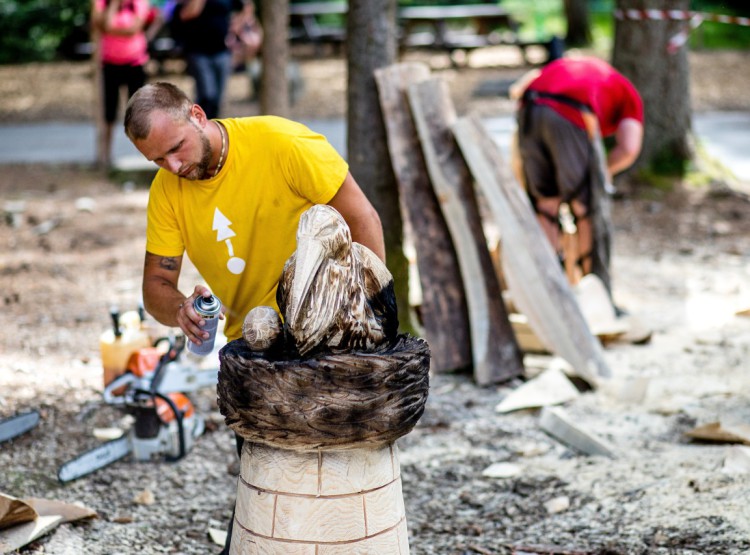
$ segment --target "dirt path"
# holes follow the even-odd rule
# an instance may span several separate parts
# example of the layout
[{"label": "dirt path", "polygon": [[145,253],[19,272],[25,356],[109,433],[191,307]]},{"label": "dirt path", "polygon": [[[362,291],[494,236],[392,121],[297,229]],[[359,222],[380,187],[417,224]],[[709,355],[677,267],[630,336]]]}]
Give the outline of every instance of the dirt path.
[{"label": "dirt path", "polygon": [[[728,457],[742,452],[737,446],[692,443],[684,434],[695,426],[716,421],[750,423],[750,378],[746,369],[750,351],[750,318],[736,316],[735,311],[750,306],[749,265],[750,203],[737,198],[686,186],[669,193],[629,194],[615,202],[615,292],[618,302],[653,328],[653,340],[645,346],[613,344],[604,351],[619,384],[631,384],[630,395],[615,387],[583,395],[563,408],[574,420],[612,445],[618,458],[586,457],[540,431],[538,410],[499,414],[493,410],[512,388],[477,388],[467,376],[433,376],[427,411],[417,427],[400,444],[412,554],[509,554],[513,545],[557,545],[579,553],[737,555],[750,552],[749,476],[726,469]],[[121,462],[62,488],[54,478],[60,463],[96,444],[93,429],[122,425],[122,414],[100,403],[101,373],[98,338],[109,325],[109,306],[135,309],[139,299],[147,189],[113,183],[82,168],[2,167],[0,189],[4,219],[0,229],[0,328],[0,417],[36,407],[43,421],[32,433],[0,447],[0,490],[21,497],[41,497],[82,503],[96,510],[100,517],[87,523],[61,526],[27,548],[24,553],[69,554],[202,554],[219,552],[207,537],[209,528],[223,529],[230,517],[237,469],[233,438],[216,409],[212,390],[193,396],[199,411],[208,417],[208,430],[185,459],[173,464]],[[62,114],[73,119],[88,117],[78,102],[60,108],[72,88],[85,81],[85,66],[66,66],[46,79],[59,78],[53,91],[34,88],[37,72],[24,73],[29,89],[15,88],[6,68],[0,68],[0,122]],[[495,108],[498,98],[482,99],[471,95],[481,81],[511,78],[521,67],[440,71],[465,89],[456,93],[458,107],[467,97],[481,110]],[[325,88],[309,77],[299,111],[327,94],[338,99],[341,62],[326,60],[301,70],[332,78]],[[715,100],[702,95],[710,108],[750,109],[745,94]],[[502,479],[483,475],[493,463],[510,463],[511,474]],[[317,118],[341,109],[340,99],[330,109],[304,115]],[[152,505],[135,501],[146,489],[154,495]],[[733,58],[728,55],[705,66],[707,72]],[[189,271],[184,282],[188,287],[197,276]]]}]

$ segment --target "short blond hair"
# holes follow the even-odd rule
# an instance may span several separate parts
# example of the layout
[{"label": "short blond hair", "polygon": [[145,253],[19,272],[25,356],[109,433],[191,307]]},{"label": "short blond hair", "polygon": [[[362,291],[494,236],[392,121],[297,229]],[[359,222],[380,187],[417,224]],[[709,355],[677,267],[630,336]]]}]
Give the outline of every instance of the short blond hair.
[{"label": "short blond hair", "polygon": [[129,100],[125,111],[124,126],[126,135],[133,141],[147,138],[151,129],[151,122],[150,117],[153,112],[160,111],[167,113],[176,121],[189,120],[193,102],[180,88],[171,83],[165,82],[155,82],[141,87]]}]

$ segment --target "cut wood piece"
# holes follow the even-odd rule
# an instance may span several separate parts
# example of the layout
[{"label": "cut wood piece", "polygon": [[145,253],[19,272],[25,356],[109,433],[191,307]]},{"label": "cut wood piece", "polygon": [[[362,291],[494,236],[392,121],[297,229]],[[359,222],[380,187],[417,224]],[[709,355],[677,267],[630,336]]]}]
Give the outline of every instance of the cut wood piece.
[{"label": "cut wood piece", "polygon": [[[46,534],[59,525],[65,523],[96,516],[96,512],[85,507],[60,501],[35,498],[29,498],[18,500],[0,492],[0,503],[5,504],[5,508],[12,509],[11,513],[16,513],[20,510],[28,515],[32,513],[37,516],[30,521],[15,520],[16,524],[6,528],[0,529],[0,553],[9,553],[17,550]],[[19,507],[18,503],[25,505],[28,509]]]},{"label": "cut wood piece", "polygon": [[746,474],[750,473],[750,447],[742,446],[733,446],[728,449],[722,468],[722,472],[735,474],[738,473]]},{"label": "cut wood piece", "polygon": [[456,252],[429,177],[406,95],[407,86],[429,79],[430,69],[422,63],[400,63],[376,70],[375,75],[386,131],[390,158],[398,186],[402,216],[406,229],[406,235],[414,246],[422,294],[420,314],[425,336],[431,348],[431,369],[435,372],[445,372],[470,367],[472,362],[467,303],[461,276],[456,270],[458,263]]},{"label": "cut wood piece", "polygon": [[591,332],[595,335],[611,340],[626,333],[630,327],[624,319],[618,319],[614,307],[604,284],[596,274],[589,274],[582,277],[573,288],[579,306]]},{"label": "cut wood piece", "polygon": [[224,547],[226,543],[226,541],[228,534],[226,530],[221,530],[213,528],[209,528],[208,533],[211,540],[214,544]]},{"label": "cut wood piece", "polygon": [[689,437],[698,440],[715,442],[730,443],[742,443],[746,445],[750,445],[750,424],[737,424],[731,425],[718,422],[712,422],[695,428],[685,433]]},{"label": "cut wood piece", "polygon": [[510,313],[509,317],[512,327],[520,348],[525,353],[550,353],[549,349],[538,337],[534,332],[529,324],[528,318],[525,315],[517,313]]},{"label": "cut wood piece", "polygon": [[605,360],[600,342],[592,335],[569,284],[549,243],[538,224],[528,199],[522,188],[512,180],[499,148],[478,118],[473,116],[459,119],[452,127],[457,141],[501,231],[504,272],[514,303],[528,319],[531,326],[543,344],[570,363],[578,375],[595,388],[600,378],[610,376],[611,372]]},{"label": "cut wood piece", "polygon": [[7,528],[19,524],[32,521],[38,517],[37,512],[27,503],[22,500],[0,492],[0,529]]},{"label": "cut wood piece", "polygon": [[625,315],[618,317],[627,325],[627,332],[613,336],[600,336],[601,341],[605,345],[612,343],[623,343],[639,345],[648,344],[652,338],[653,330],[641,318],[636,315]]},{"label": "cut wood piece", "polygon": [[558,405],[577,398],[580,394],[578,390],[560,369],[549,369],[510,393],[495,408],[495,412],[504,413],[527,408],[536,408],[553,405]]},{"label": "cut wood piece", "polygon": [[541,429],[563,443],[587,455],[600,455],[615,458],[614,449],[605,442],[592,434],[583,430],[569,418],[562,409],[555,407],[544,407],[541,412],[539,424]]},{"label": "cut wood piece", "polygon": [[456,116],[446,83],[439,79],[431,79],[408,87],[408,97],[430,177],[458,254],[459,267],[467,296],[475,381],[481,385],[503,382],[523,374],[522,356],[508,319],[501,291],[484,236],[470,173],[457,146],[451,130]]},{"label": "cut wood piece", "polygon": [[648,390],[650,383],[650,378],[643,376],[624,378],[612,378],[599,390],[610,399],[617,402],[636,405],[644,403],[647,396]]}]

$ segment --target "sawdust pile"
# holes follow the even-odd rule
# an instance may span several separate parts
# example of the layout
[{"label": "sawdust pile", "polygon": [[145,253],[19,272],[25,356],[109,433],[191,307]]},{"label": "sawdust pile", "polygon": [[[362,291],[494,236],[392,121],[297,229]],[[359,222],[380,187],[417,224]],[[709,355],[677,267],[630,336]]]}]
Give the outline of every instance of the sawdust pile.
[{"label": "sawdust pile", "polygon": [[[735,196],[681,187],[672,192],[651,192],[648,198],[632,195],[615,201],[615,293],[619,303],[654,329],[650,345],[611,345],[605,354],[618,379],[635,387],[584,393],[563,408],[582,427],[610,443],[617,458],[584,456],[541,431],[536,409],[499,415],[494,408],[515,386],[479,389],[465,376],[434,376],[424,418],[400,443],[404,489],[412,554],[510,554],[515,550],[540,553],[677,554],[736,555],[750,551],[750,474],[730,470],[726,462],[738,446],[692,442],[685,434],[694,427],[711,422],[750,423],[750,319],[734,313],[750,305],[750,203]],[[207,417],[207,430],[186,458],[176,463],[117,463],[62,488],[55,479],[59,464],[97,444],[92,429],[122,425],[122,413],[100,402],[102,369],[98,348],[99,335],[109,327],[109,305],[134,310],[140,297],[147,191],[143,184],[118,184],[82,168],[2,167],[0,199],[16,202],[0,224],[0,417],[29,409],[40,409],[43,422],[29,434],[0,446],[0,490],[18,497],[40,497],[83,503],[98,512],[99,519],[61,527],[27,547],[23,553],[130,554],[206,554],[220,551],[209,539],[209,529],[223,530],[230,518],[236,485],[237,459],[232,435],[218,413],[213,390],[192,395],[198,410]],[[87,65],[64,65],[0,70],[0,122],[88,118]],[[295,109],[311,118],[340,114],[344,73],[338,60],[301,63],[307,90]],[[730,52],[712,58],[696,55],[709,77],[693,100],[704,108],[750,109],[745,83],[750,73],[728,68],[721,86],[713,72],[733,58]],[[510,78],[522,68],[443,70],[455,89],[454,98],[460,111],[470,102],[486,110],[492,101],[470,95],[480,79]],[[189,289],[198,276],[188,270],[182,285]],[[245,81],[236,81],[232,97],[238,99]],[[252,105],[239,100],[229,102],[238,110]],[[533,546],[554,546],[558,550],[532,551]],[[336,100],[321,102],[323,91]]]}]

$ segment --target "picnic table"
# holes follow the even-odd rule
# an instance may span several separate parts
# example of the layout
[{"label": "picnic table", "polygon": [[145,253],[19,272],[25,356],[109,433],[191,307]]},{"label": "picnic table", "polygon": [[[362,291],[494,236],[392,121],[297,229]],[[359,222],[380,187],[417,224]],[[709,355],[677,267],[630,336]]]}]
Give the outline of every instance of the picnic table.
[{"label": "picnic table", "polygon": [[339,2],[323,2],[289,3],[289,10],[290,38],[293,42],[313,43],[318,47],[323,44],[332,44],[337,47],[344,43],[346,38],[346,28],[342,25],[329,25],[321,24],[320,17],[325,16],[340,16],[343,21],[348,11],[348,4],[344,1]]},{"label": "picnic table", "polygon": [[494,5],[454,5],[452,6],[417,6],[400,8],[398,12],[399,22],[407,38],[418,26],[425,26],[430,27],[434,35],[434,43],[438,46],[449,46],[461,35],[467,36],[465,32],[458,35],[450,32],[449,23],[463,22],[468,24],[473,37],[478,38],[487,37],[498,28],[504,28],[516,33],[520,25],[504,8]]},{"label": "picnic table", "polygon": [[[447,51],[454,62],[453,53],[458,50],[471,50],[483,47],[504,44],[516,45],[520,48],[526,62],[526,48],[535,45],[547,45],[547,41],[520,41],[518,34],[520,22],[501,6],[489,4],[472,5],[426,6],[411,6],[399,8],[397,14],[399,29],[399,46],[401,51],[413,48],[426,48]],[[293,41],[312,43],[318,45],[326,43],[341,45],[346,39],[345,25],[322,25],[319,20],[325,16],[337,15],[344,21],[348,11],[348,2],[318,2],[290,3],[289,8],[291,37]]]}]

